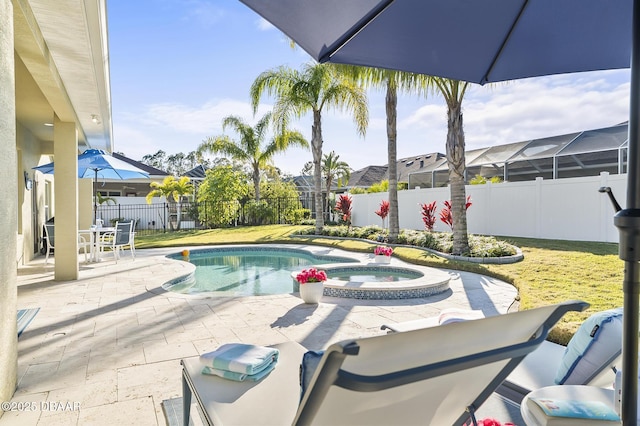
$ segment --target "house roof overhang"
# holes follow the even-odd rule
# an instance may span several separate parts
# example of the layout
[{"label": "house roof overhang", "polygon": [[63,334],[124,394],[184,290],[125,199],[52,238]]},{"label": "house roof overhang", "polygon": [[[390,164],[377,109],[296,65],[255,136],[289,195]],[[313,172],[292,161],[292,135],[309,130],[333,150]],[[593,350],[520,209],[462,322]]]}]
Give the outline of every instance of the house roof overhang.
[{"label": "house roof overhang", "polygon": [[25,127],[42,143],[53,142],[53,128],[44,125],[52,122],[55,114],[61,121],[77,123],[80,152],[89,147],[113,152],[106,0],[12,0],[14,19],[14,42],[16,61],[16,114],[18,122]]}]

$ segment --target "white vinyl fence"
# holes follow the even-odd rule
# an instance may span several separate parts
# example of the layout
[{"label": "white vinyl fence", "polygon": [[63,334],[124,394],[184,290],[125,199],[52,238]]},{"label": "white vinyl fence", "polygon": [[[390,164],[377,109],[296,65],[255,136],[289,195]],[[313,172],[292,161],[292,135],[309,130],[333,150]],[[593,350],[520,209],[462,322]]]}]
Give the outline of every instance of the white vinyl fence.
[{"label": "white vinyl fence", "polygon": [[[627,174],[613,175],[603,172],[600,176],[549,180],[538,179],[534,181],[477,185],[466,185],[466,194],[471,196],[472,206],[467,210],[468,232],[474,234],[582,241],[619,242],[619,234],[613,223],[614,210],[607,195],[597,191],[600,187],[609,186],[624,209],[626,202]],[[449,187],[406,190],[398,192],[399,206],[399,224],[401,229],[425,229],[422,219],[420,204],[437,202],[435,231],[450,231],[449,227],[438,219],[444,202],[450,199]],[[381,200],[388,200],[388,193],[353,194],[352,222],[354,226],[383,225],[382,220],[374,212],[380,208]],[[388,217],[384,226],[388,226]]]}]

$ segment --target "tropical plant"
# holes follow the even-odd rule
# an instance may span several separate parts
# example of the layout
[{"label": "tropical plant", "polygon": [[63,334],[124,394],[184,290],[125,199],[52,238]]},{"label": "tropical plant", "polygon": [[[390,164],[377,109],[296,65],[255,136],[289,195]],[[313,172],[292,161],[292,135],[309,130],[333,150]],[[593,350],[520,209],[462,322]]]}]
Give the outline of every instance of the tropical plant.
[{"label": "tropical plant", "polygon": [[177,215],[175,229],[171,220],[169,223],[170,229],[179,230],[181,225],[181,217],[182,211],[181,207],[182,197],[184,196],[193,194],[194,188],[188,177],[184,176],[178,179],[173,176],[167,176],[162,183],[154,182],[150,182],[150,187],[153,188],[146,196],[147,203],[150,204],[154,197],[165,197],[168,203],[177,203],[176,210]]},{"label": "tropical plant", "polygon": [[384,229],[384,224],[385,220],[389,213],[390,203],[386,200],[382,200],[380,206],[379,210],[375,211],[375,214],[382,218],[383,226]]},{"label": "tropical plant", "polygon": [[432,232],[436,221],[435,210],[436,212],[436,201],[431,202],[433,203],[427,204],[420,204],[421,208],[422,219],[426,229],[430,232]]},{"label": "tropical plant", "polygon": [[[331,212],[331,190],[334,180],[337,182],[338,188],[342,187],[348,180],[350,176],[351,170],[347,163],[339,160],[339,155],[335,154],[335,151],[332,151],[328,154],[324,154],[321,167],[322,175],[325,180],[325,188],[327,192],[326,203],[326,211]],[[306,162],[302,170],[303,175],[313,174],[313,162]]]},{"label": "tropical plant", "polygon": [[234,140],[225,135],[207,138],[198,148],[198,152],[208,152],[228,155],[239,161],[249,163],[254,188],[255,200],[260,202],[260,190],[261,172],[266,169],[275,154],[283,152],[291,146],[308,147],[308,143],[299,131],[291,131],[284,127],[280,128],[277,136],[273,138],[263,148],[263,144],[271,123],[272,113],[266,113],[253,128],[247,124],[238,116],[228,116],[223,119],[223,130],[230,127],[239,135],[239,139]]},{"label": "tropical plant", "polygon": [[273,112],[276,129],[285,129],[290,121],[311,112],[313,117],[311,146],[314,168],[315,208],[316,216],[316,233],[320,234],[324,224],[322,197],[322,173],[321,168],[323,139],[322,132],[322,112],[328,108],[351,113],[359,133],[364,136],[368,123],[368,113],[366,92],[353,81],[330,64],[308,64],[300,71],[283,66],[261,73],[253,83],[250,90],[250,95],[254,112],[257,110],[261,98],[264,93],[275,96],[275,103]]},{"label": "tropical plant", "polygon": [[[444,203],[445,207],[441,210],[440,215],[440,220],[451,228],[452,232],[455,232],[454,223],[454,219],[452,213],[452,205],[450,201],[446,200]],[[472,205],[471,198],[472,197],[468,196],[464,207],[465,211]],[[455,234],[454,236],[454,242],[455,240]]]},{"label": "tropical plant", "polygon": [[247,195],[246,174],[234,169],[231,165],[223,165],[207,170],[205,178],[199,187],[197,196],[198,202],[198,214],[200,222],[212,227],[229,226],[237,216],[240,205],[238,200]]},{"label": "tropical plant", "polygon": [[453,234],[453,246],[452,253],[456,255],[464,254],[470,252],[467,228],[466,210],[465,206],[466,192],[464,175],[466,167],[465,160],[465,138],[463,126],[462,101],[470,83],[437,77],[430,77],[429,82],[429,87],[438,92],[443,96],[447,105],[447,125],[446,154],[449,171],[449,182],[451,199],[449,211],[451,215],[451,222],[456,224]]},{"label": "tropical plant", "polygon": [[384,179],[380,182],[372,184],[368,189],[367,187],[367,192],[370,193],[388,192],[389,190],[389,180]]},{"label": "tropical plant", "polygon": [[245,212],[249,222],[254,224],[265,223],[276,223],[277,218],[283,223],[297,224],[302,221],[308,211],[303,209],[296,186],[292,181],[284,181],[280,179],[275,179],[267,181],[261,181],[261,189],[262,199],[259,201],[252,200],[245,205]]},{"label": "tropical plant", "polygon": [[469,180],[469,184],[473,185],[477,185],[486,184],[487,182],[496,183],[501,183],[503,179],[499,176],[493,176],[488,179],[485,177],[478,174],[476,174],[473,178]]},{"label": "tropical plant", "polygon": [[330,153],[323,156],[322,167],[321,167],[325,180],[325,185],[327,193],[327,211],[330,211],[329,207],[330,199],[329,194],[331,191],[332,185],[335,179],[339,188],[343,186],[348,180],[350,176],[350,166],[345,162],[339,160],[339,156],[333,150]]},{"label": "tropical plant", "polygon": [[388,175],[389,179],[388,186],[390,208],[389,213],[389,241],[395,241],[399,233],[398,195],[397,164],[397,95],[398,91],[405,93],[419,93],[421,89],[430,84],[430,76],[386,69],[340,65],[344,72],[349,73],[366,87],[373,87],[385,89],[385,99],[388,161]]},{"label": "tropical plant", "polygon": [[337,202],[336,203],[335,210],[341,213],[341,220],[349,226],[351,222],[352,206],[352,197],[348,194],[341,194]]}]

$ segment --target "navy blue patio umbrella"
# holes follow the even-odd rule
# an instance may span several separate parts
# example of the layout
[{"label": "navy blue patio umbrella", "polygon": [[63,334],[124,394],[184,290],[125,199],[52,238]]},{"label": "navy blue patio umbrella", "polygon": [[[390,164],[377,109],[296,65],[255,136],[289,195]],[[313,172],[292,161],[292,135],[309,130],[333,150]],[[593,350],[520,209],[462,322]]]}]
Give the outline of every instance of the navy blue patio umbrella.
[{"label": "navy blue patio umbrella", "polygon": [[333,0],[240,0],[282,31],[317,61],[349,64],[405,71],[482,84],[538,76],[610,69],[631,68],[627,206],[616,213],[613,220],[620,233],[620,258],[625,261],[623,354],[622,419],[624,424],[636,424],[638,375],[638,336],[640,273],[640,0],[618,0],[614,2],[602,0],[361,0],[355,1]]},{"label": "navy blue patio umbrella", "polygon": [[[93,178],[94,206],[94,224],[97,216],[97,199],[96,194],[98,178],[109,179],[121,179],[150,178],[148,173],[126,162],[112,156],[102,150],[94,149],[88,149],[78,156],[78,178]],[[54,162],[32,168],[46,174],[53,174],[55,167]]]}]

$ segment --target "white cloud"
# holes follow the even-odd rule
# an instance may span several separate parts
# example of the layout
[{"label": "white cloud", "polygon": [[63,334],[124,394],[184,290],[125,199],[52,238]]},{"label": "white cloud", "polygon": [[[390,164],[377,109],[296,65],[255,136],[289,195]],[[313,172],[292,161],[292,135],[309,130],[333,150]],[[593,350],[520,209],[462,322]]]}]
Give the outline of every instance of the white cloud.
[{"label": "white cloud", "polygon": [[263,18],[259,18],[257,21],[257,28],[262,31],[267,31],[276,29],[277,28],[270,23],[270,22]]},{"label": "white cloud", "polygon": [[226,14],[224,9],[218,6],[213,3],[201,0],[188,0],[190,1],[180,3],[180,7],[184,10],[185,15],[184,19],[188,21],[193,21],[198,23],[202,28],[211,28],[215,26],[217,22],[224,18]]},{"label": "white cloud", "polygon": [[[467,148],[473,149],[609,126],[624,121],[628,118],[629,79],[609,75],[597,78],[588,76],[573,78],[563,76],[524,80],[490,87],[474,86],[467,94],[463,102],[464,124]],[[227,115],[237,115],[253,125],[265,112],[271,110],[271,105],[262,104],[254,119],[249,103],[233,99],[213,99],[201,105],[190,105],[179,103],[165,103],[149,105],[140,113],[122,113],[114,122],[115,149],[137,159],[161,149],[170,154],[195,150],[203,139],[222,133],[221,122]],[[350,114],[339,112],[326,112],[323,116],[323,153],[334,151],[355,170],[370,165],[382,165],[387,163],[387,142],[384,97],[373,93],[370,97],[370,124],[365,138],[359,137]],[[398,128],[397,153],[399,158],[437,151],[444,152],[447,129],[445,105],[443,99],[433,96],[425,99],[414,96],[401,96],[398,101]],[[286,172],[297,174],[304,163],[312,159],[310,151],[297,148],[275,158],[275,164]],[[290,125],[311,139],[311,116],[306,116]]]}]

